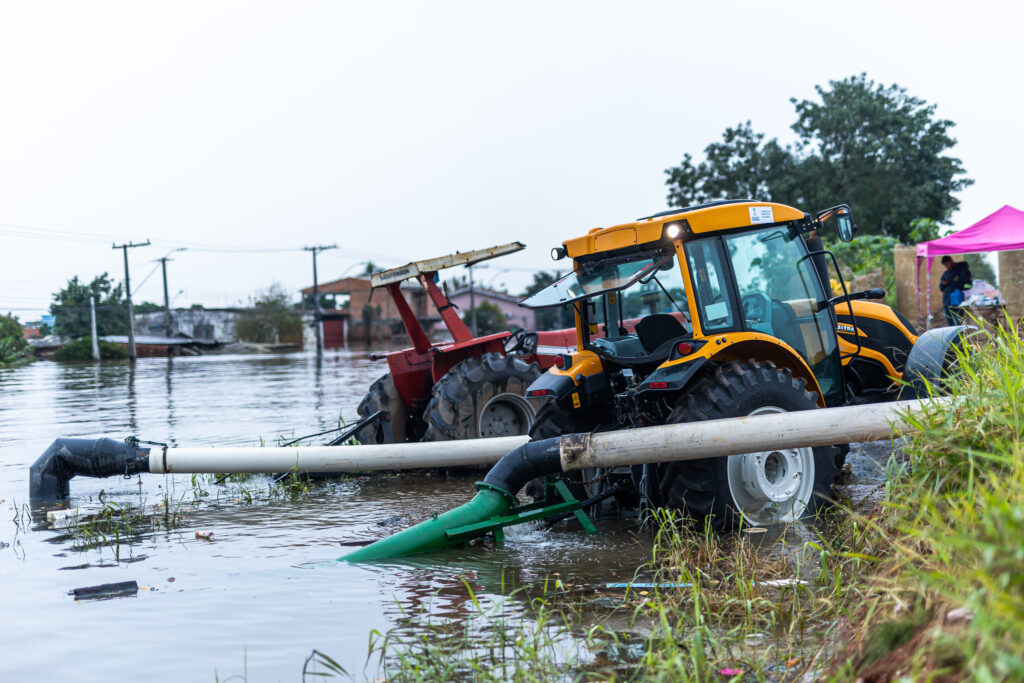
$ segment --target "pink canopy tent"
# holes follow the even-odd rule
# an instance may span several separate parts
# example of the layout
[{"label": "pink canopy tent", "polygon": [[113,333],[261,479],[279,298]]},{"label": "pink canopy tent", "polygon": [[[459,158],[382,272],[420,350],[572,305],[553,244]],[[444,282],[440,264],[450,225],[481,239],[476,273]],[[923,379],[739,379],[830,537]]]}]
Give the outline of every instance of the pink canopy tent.
[{"label": "pink canopy tent", "polygon": [[989,252],[1024,249],[1024,212],[1006,204],[1000,209],[974,224],[944,237],[918,244],[916,248],[918,277],[917,286],[918,312],[920,317],[920,279],[919,274],[922,261],[926,263],[926,281],[929,285],[926,294],[926,308],[930,317],[931,305],[931,267],[933,258],[940,255]]}]

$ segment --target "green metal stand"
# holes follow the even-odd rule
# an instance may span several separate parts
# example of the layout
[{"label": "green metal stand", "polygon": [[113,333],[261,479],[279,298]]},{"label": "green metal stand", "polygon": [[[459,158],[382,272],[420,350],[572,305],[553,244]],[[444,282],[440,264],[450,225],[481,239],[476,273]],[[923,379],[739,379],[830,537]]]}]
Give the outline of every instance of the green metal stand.
[{"label": "green metal stand", "polygon": [[[505,527],[546,518],[571,511],[587,533],[598,533],[597,529],[586,514],[581,508],[581,502],[573,496],[565,482],[560,477],[548,475],[546,480],[543,500],[533,503],[509,508],[506,514],[498,515],[486,520],[449,529],[445,533],[446,539],[452,545],[482,536],[489,532],[493,532],[496,543],[504,543],[505,537],[503,530]],[[491,489],[505,493],[485,483],[479,482],[475,485],[478,490]]]}]

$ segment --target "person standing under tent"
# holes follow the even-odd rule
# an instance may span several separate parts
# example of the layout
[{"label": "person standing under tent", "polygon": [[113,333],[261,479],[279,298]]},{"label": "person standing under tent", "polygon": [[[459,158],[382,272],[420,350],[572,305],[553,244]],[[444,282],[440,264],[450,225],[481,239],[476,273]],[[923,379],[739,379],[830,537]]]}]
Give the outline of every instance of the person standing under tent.
[{"label": "person standing under tent", "polygon": [[972,287],[972,278],[968,264],[964,261],[955,264],[951,256],[945,255],[941,260],[945,270],[940,279],[940,290],[942,294],[943,308],[947,324],[951,326],[961,324],[963,312],[960,307],[963,302],[963,289]]}]

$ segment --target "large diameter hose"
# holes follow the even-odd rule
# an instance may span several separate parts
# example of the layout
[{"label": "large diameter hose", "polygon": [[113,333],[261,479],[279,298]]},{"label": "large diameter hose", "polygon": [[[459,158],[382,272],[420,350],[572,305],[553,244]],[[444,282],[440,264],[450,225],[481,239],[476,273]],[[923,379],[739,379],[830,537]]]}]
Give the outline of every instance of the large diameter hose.
[{"label": "large diameter hose", "polygon": [[[482,523],[505,514],[517,501],[515,494],[529,481],[539,476],[562,472],[558,437],[527,443],[506,454],[488,473],[483,482],[477,484],[478,494],[469,502],[340,558],[341,561],[356,562],[379,560],[443,549],[464,542],[466,537],[463,533],[458,540],[449,540],[448,531]],[[484,524],[477,535],[482,536],[492,529]]]},{"label": "large diameter hose", "polygon": [[59,438],[52,443],[30,468],[30,499],[41,501],[59,500],[69,497],[69,480],[76,475],[95,477],[106,477],[120,474],[126,476],[141,472],[148,472],[149,448],[140,447],[136,440],[120,441],[108,438],[93,439],[73,438]]}]

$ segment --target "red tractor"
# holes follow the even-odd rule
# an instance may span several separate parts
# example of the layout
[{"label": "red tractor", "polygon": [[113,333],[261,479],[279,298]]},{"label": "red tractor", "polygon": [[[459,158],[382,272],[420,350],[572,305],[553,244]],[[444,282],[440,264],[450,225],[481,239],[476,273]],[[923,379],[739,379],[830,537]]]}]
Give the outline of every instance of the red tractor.
[{"label": "red tractor", "polygon": [[[358,408],[360,418],[368,422],[356,435],[362,444],[446,440],[520,435],[529,433],[539,406],[538,399],[524,398],[525,389],[546,369],[555,364],[557,356],[576,346],[575,330],[532,332],[521,329],[474,338],[443,291],[436,284],[438,272],[449,267],[466,266],[522,250],[526,245],[515,243],[419,261],[371,275],[371,286],[387,288],[414,346],[385,355],[390,371],[374,381]],[[452,335],[453,341],[433,345],[399,288],[401,281],[416,277]]]}]

